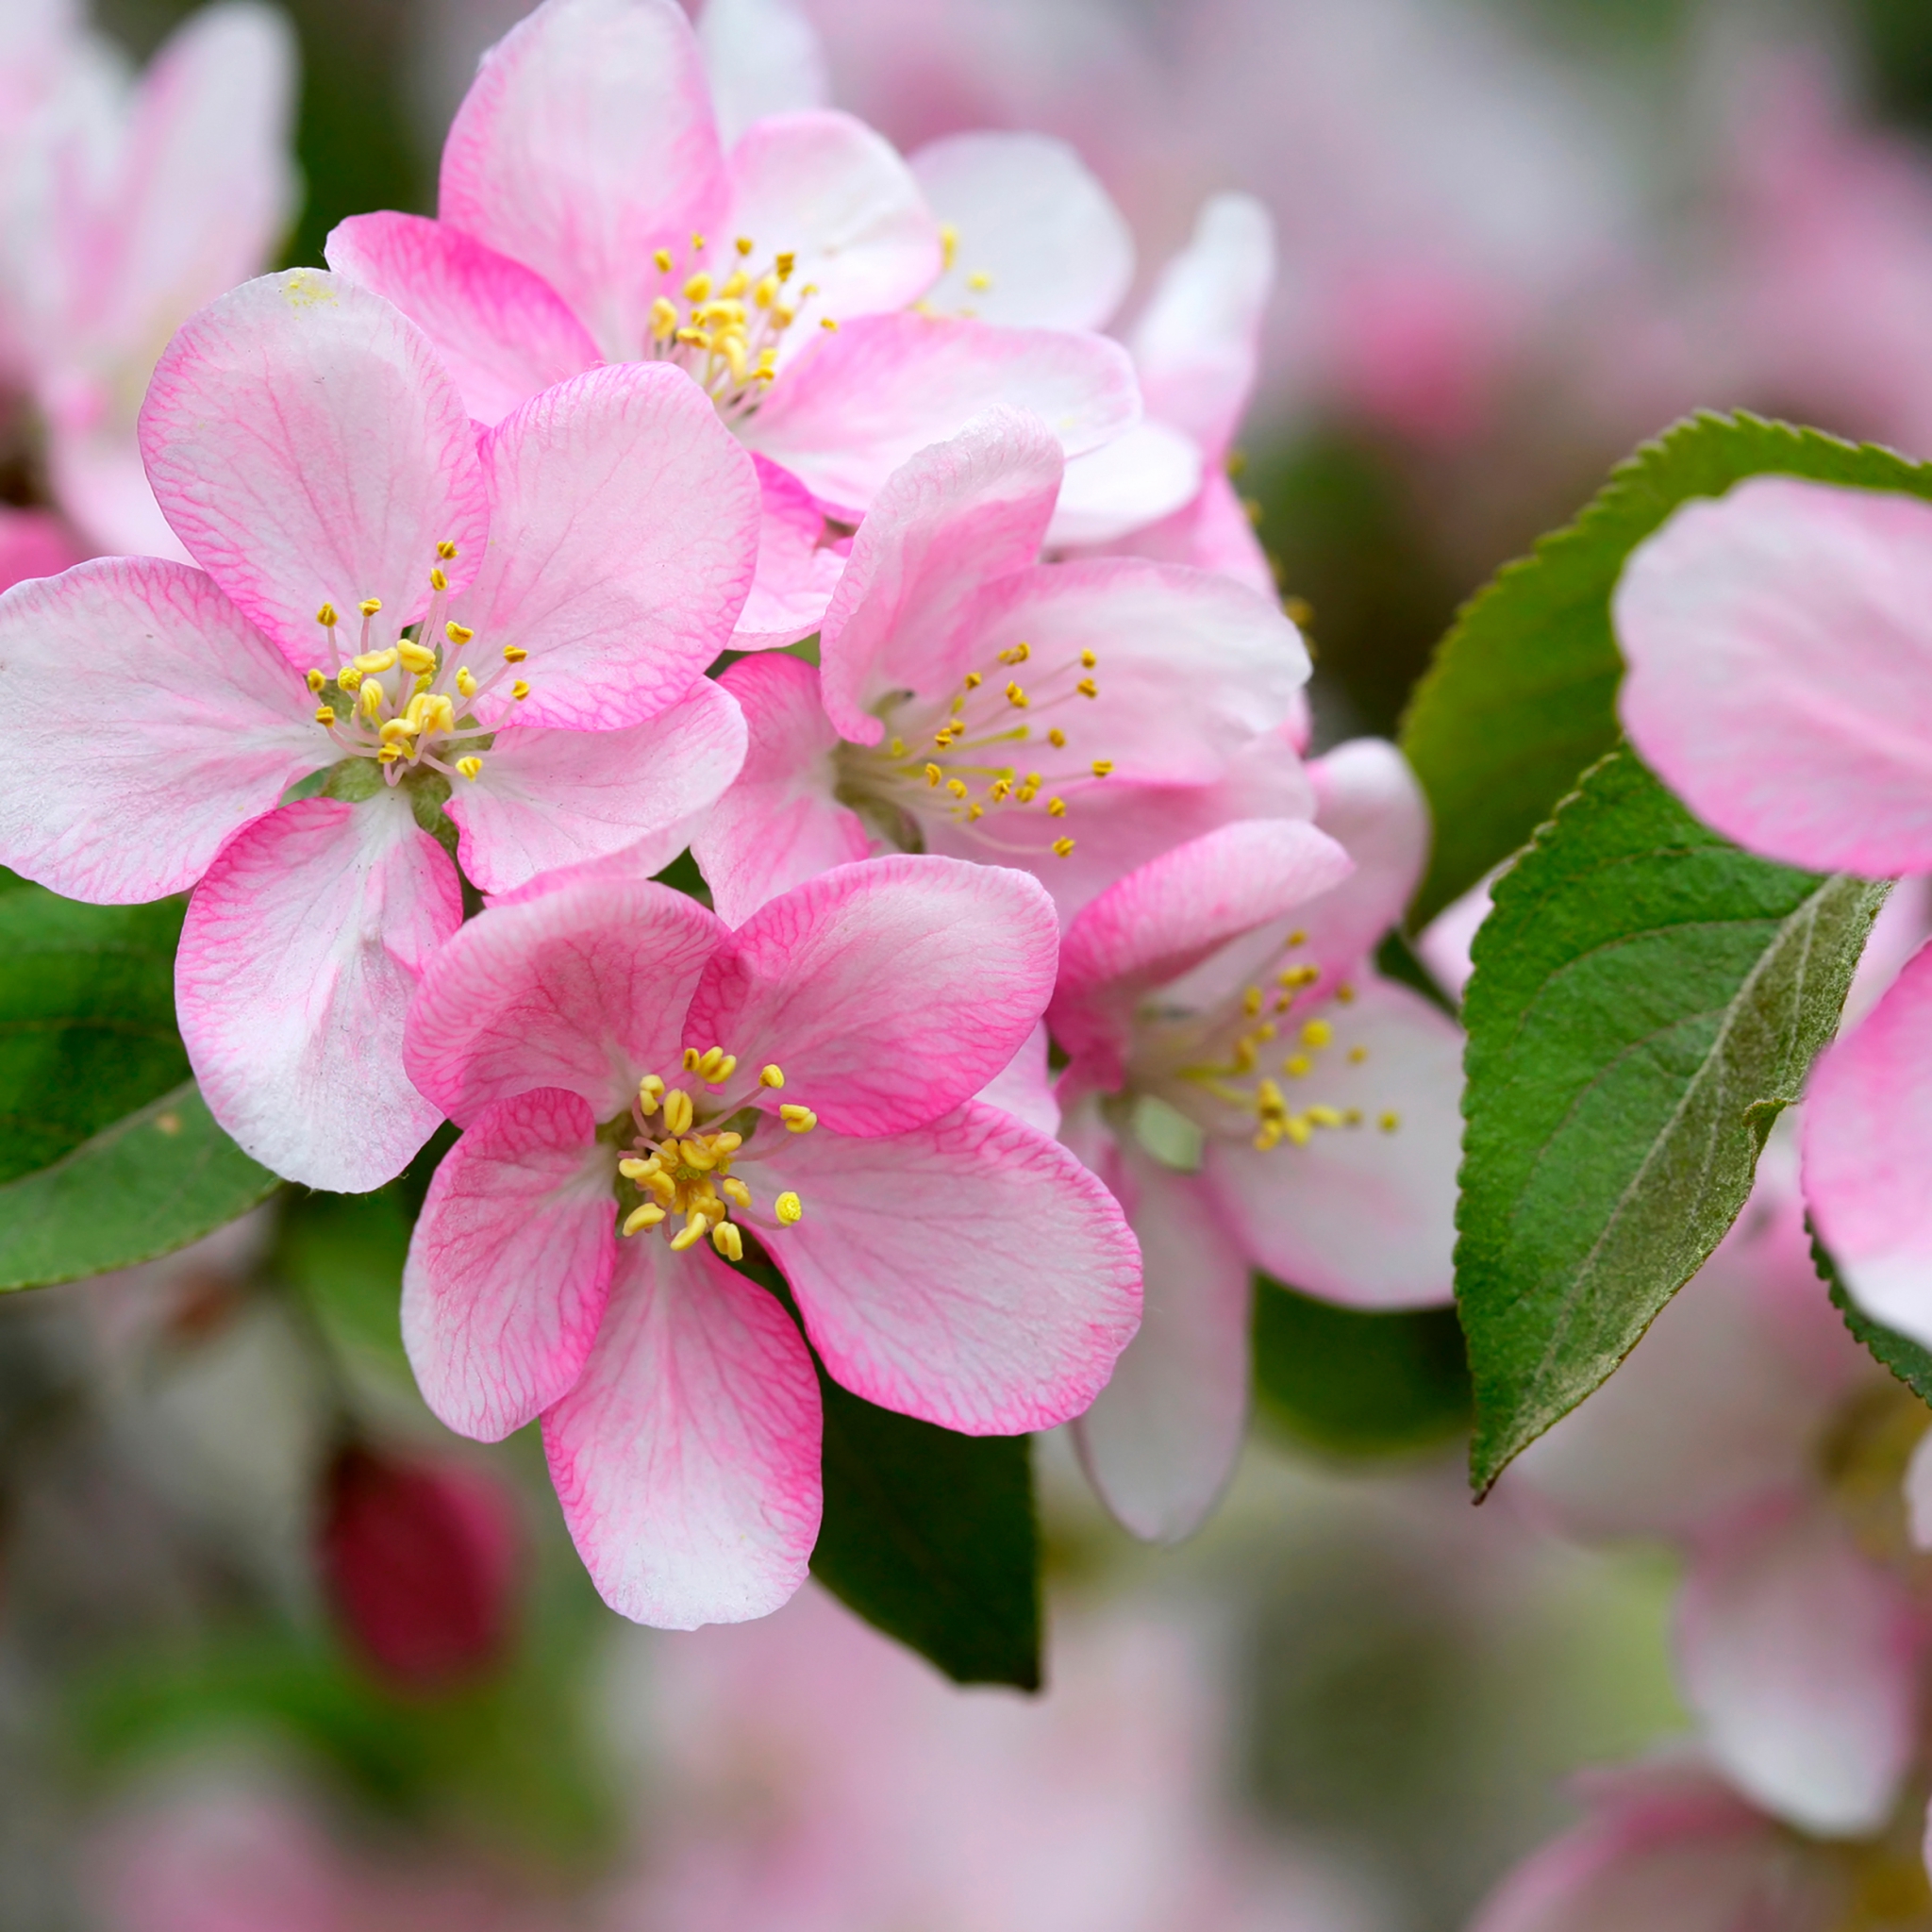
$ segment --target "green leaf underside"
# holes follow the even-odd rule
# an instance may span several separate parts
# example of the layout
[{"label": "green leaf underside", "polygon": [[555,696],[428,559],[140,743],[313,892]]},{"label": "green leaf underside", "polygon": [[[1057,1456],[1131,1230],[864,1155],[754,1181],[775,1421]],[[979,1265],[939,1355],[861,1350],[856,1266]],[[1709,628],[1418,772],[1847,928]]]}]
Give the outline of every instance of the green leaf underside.
[{"label": "green leaf underside", "polygon": [[1828,1287],[1831,1302],[1840,1311],[1849,1331],[1881,1364],[1923,1400],[1932,1405],[1932,1354],[1919,1343],[1867,1316],[1852,1299],[1833,1257],[1813,1232],[1811,1242],[1813,1259],[1819,1274]]},{"label": "green leaf underside", "polygon": [[1743,853],[1692,819],[1631,753],[1619,751],[1596,765],[1496,890],[1495,908],[1478,935],[1463,1014],[1469,1041],[1456,1282],[1477,1401],[1471,1474],[1480,1494],[1517,1453],[1608,1377],[1674,1293],[1708,1257],[1743,1205],[1764,1136],[1778,1110],[1797,1098],[1812,1057],[1834,1030],[1854,969],[1889,885],[1804,873]]},{"label": "green leaf underside", "polygon": [[1474,1407],[1459,1323],[1453,1308],[1368,1312],[1317,1300],[1257,1275],[1254,1319],[1254,1369],[1260,1415],[1303,1444],[1342,1456],[1399,1455],[1439,1445],[1468,1428]]},{"label": "green leaf underside", "polygon": [[1431,865],[1413,911],[1424,922],[1524,845],[1589,765],[1613,749],[1620,735],[1614,707],[1622,665],[1610,624],[1609,600],[1627,555],[1686,499],[1720,495],[1745,475],[1773,472],[1932,498],[1932,465],[1915,464],[1891,452],[1745,415],[1699,415],[1676,425],[1623,464],[1574,524],[1541,540],[1531,556],[1509,563],[1463,608],[1417,690],[1403,725],[1401,741],[1431,803],[1436,833]]},{"label": "green leaf underside", "polygon": [[174,1014],[173,961],[185,908],[178,898],[142,906],[91,906],[70,901],[9,874],[0,881],[0,1290],[37,1286],[125,1267],[186,1244],[240,1215],[273,1190],[275,1178],[243,1156],[212,1121],[194,1088]]},{"label": "green leaf underside", "polygon": [[1038,1539],[1027,1437],[969,1437],[878,1408],[839,1387],[821,1373],[824,1410],[823,1527],[810,1563],[814,1576],[852,1609],[891,1637],[919,1652],[956,1682],[1003,1684],[1032,1691],[1041,1684]]},{"label": "green leaf underside", "polygon": [[128,1267],[181,1248],[241,1216],[279,1186],[276,1176],[248,1158],[212,1120],[193,1082],[188,1081],[89,1140],[51,1165],[0,1186],[0,1291],[42,1286]]}]

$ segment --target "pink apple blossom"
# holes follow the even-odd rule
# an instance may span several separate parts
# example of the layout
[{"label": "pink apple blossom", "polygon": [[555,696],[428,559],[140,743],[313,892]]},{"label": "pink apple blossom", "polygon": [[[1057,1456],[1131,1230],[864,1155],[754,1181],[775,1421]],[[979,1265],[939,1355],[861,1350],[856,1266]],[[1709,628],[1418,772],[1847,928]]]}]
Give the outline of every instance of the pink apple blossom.
[{"label": "pink apple blossom", "polygon": [[[1129,361],[1117,345],[1083,331],[1010,327],[928,312],[921,300],[944,271],[945,242],[911,172],[885,141],[848,115],[813,110],[771,115],[750,125],[724,154],[695,36],[675,0],[547,0],[491,51],[456,116],[443,152],[438,221],[390,213],[355,217],[333,233],[328,260],[394,300],[439,342],[478,419],[489,423],[537,389],[602,358],[662,360],[690,374],[745,443],[794,484],[776,493],[741,646],[755,648],[808,635],[828,590],[824,517],[856,523],[888,475],[916,451],[1001,401],[1037,409],[1071,455],[1094,447],[1131,426],[1140,408]],[[1180,499],[1149,498],[1142,521]]]},{"label": "pink apple blossom", "polygon": [[1450,1300],[1458,1122],[1460,1032],[1423,996],[1375,974],[1368,961],[1412,892],[1426,853],[1427,821],[1418,789],[1393,747],[1368,740],[1341,747],[1310,768],[1319,805],[1315,822],[1249,821],[1225,825],[1141,866],[1085,907],[1068,929],[1049,1025],[1072,1059],[1061,1080],[1065,1137],[1122,1198],[1146,1257],[1143,1324],[1100,1399],[1076,1426],[1082,1457],[1109,1508],[1139,1536],[1174,1541],[1200,1524],[1225,1482],[1245,1431],[1252,1269],[1324,1298],[1374,1308],[1427,1306]]},{"label": "pink apple blossom", "polygon": [[[402,1016],[425,962],[461,920],[458,870],[424,825],[445,792],[468,878],[501,892],[552,867],[645,843],[661,865],[742,758],[742,719],[703,671],[730,632],[750,578],[758,498],[749,461],[681,376],[640,366],[591,372],[529,402],[479,439],[422,332],[377,296],[325,274],[297,271],[246,284],[195,317],[162,357],[141,422],[155,492],[197,568],[157,559],[103,558],[0,598],[0,736],[10,781],[0,805],[0,861],[74,898],[125,904],[194,888],[175,968],[179,1023],[211,1110],[247,1151],[291,1179],[353,1191],[398,1173],[440,1119],[401,1067]],[[285,801],[290,786],[326,768],[320,794]]]},{"label": "pink apple blossom", "polygon": [[1002,408],[914,458],[890,478],[859,531],[822,625],[818,671],[788,656],[743,658],[720,679],[745,710],[751,741],[742,774],[692,841],[720,911],[732,920],[811,874],[881,847],[931,850],[1036,872],[1067,915],[1121,874],[1174,844],[1236,817],[1306,817],[1313,805],[1292,740],[1308,658],[1297,633],[1274,602],[1220,575],[1125,558],[1037,564],[1063,470],[1058,444],[1038,419]]},{"label": "pink apple blossom", "polygon": [[1713,1763],[1759,1807],[1821,1836],[1869,1836],[1890,1820],[1917,1751],[1922,1679],[1932,1624],[1917,1596],[1902,1479],[1908,1449],[1924,1434],[1925,1412],[1849,1336],[1819,1280],[1783,1141],[1773,1141],[1753,1204],[1710,1261],[1673,1301],[1614,1377],[1526,1452],[1506,1480],[1510,1491],[1572,1533],[1592,1538],[1652,1536],[1681,1548],[1688,1563],[1674,1633],[1680,1688]]},{"label": "pink apple blossom", "polygon": [[[1932,774],[1922,752],[1932,720],[1932,507],[1915,499],[1769,475],[1746,480],[1720,500],[1690,503],[1632,556],[1614,602],[1617,631],[1629,668],[1620,708],[1637,750],[1704,820],[1749,848],[1795,865],[1876,876],[1932,874]],[[1932,1343],[1932,1203],[1923,1180],[1932,1151],[1932,954],[1921,951],[1871,1014],[1825,1051],[1812,1071],[1805,1117],[1804,1190],[1817,1228],[1859,1302],[1874,1317]]]},{"label": "pink apple blossom", "polygon": [[820,1396],[804,1340],[776,1299],[731,1267],[754,1235],[788,1280],[807,1333],[829,1374],[867,1400],[968,1433],[1015,1433],[1054,1424],[1087,1407],[1138,1321],[1140,1266],[1132,1237],[1104,1188],[1057,1141],[974,1095],[1010,1064],[1037,1024],[1052,986],[1058,936],[1050,901],[1024,874],[935,858],[896,857],[836,868],[764,906],[735,931],[691,898],[604,867],[597,876],[538,884],[472,921],[431,965],[410,1016],[406,1061],[419,1088],[465,1130],[433,1180],[404,1276],[404,1339],[429,1407],[458,1433],[496,1440],[539,1416],[565,1518],[605,1600],[634,1620],[680,1627],[767,1614],[801,1583],[820,1522]]},{"label": "pink apple blossom", "polygon": [[295,70],[293,37],[280,12],[239,0],[202,8],[173,35],[137,83],[125,76],[119,56],[58,10],[18,2],[27,44],[0,44],[0,103],[8,126],[0,138],[0,372],[31,399],[45,426],[48,478],[61,508],[91,544],[111,551],[182,554],[147,485],[136,439],[136,416],[158,352],[193,311],[266,265],[298,200],[288,147]]}]

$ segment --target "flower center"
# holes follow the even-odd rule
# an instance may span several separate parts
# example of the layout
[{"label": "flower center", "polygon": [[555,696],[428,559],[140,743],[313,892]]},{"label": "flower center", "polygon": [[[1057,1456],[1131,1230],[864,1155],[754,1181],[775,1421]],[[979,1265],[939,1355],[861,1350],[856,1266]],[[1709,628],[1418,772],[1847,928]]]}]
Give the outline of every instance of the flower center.
[{"label": "flower center", "polygon": [[[1361,1129],[1371,1119],[1384,1134],[1400,1131],[1398,1112],[1373,1104],[1368,1045],[1347,1039],[1356,990],[1346,980],[1316,992],[1323,972],[1317,964],[1291,957],[1307,943],[1306,933],[1288,934],[1272,974],[1204,1014],[1150,1012],[1143,1016],[1161,1042],[1151,1056],[1158,1071],[1144,1085],[1161,1100],[1211,1131],[1227,1132],[1230,1108],[1257,1150],[1307,1145],[1320,1131]],[[1269,1064],[1273,1052],[1287,1048],[1280,1061]]]},{"label": "flower center", "polygon": [[[1035,660],[1031,646],[1024,641],[996,653],[993,667],[969,671],[951,699],[928,705],[904,694],[887,701],[878,711],[891,735],[877,748],[845,744],[838,755],[840,797],[863,813],[893,823],[941,811],[987,849],[1012,856],[1071,855],[1076,841],[1058,829],[1081,791],[1106,779],[1115,768],[1108,758],[1081,758],[1073,742],[1080,733],[1083,706],[1098,697],[1097,657],[1091,649],[1029,675],[1023,668]],[[1042,767],[1030,770],[1017,758],[1023,746]]]},{"label": "flower center", "polygon": [[[736,1105],[723,1096],[738,1070],[738,1058],[715,1045],[703,1052],[687,1047],[683,1069],[706,1093],[685,1087],[670,1087],[657,1073],[643,1074],[628,1120],[633,1131],[618,1163],[620,1204],[628,1208],[620,1231],[627,1238],[661,1226],[672,1249],[682,1253],[708,1235],[717,1252],[730,1262],[743,1258],[742,1236],[733,1215],[758,1209],[750,1183],[733,1172],[734,1163],[758,1158],[747,1146],[767,1115],[758,1105]],[[776,1111],[786,1130],[796,1135],[813,1131],[818,1119],[809,1108],[786,1102]],[[779,1227],[795,1225],[804,1212],[797,1193],[788,1191],[777,1193],[770,1210]],[[783,1090],[783,1070],[768,1063],[757,1077],[760,1090]]]},{"label": "flower center", "polygon": [[387,645],[376,642],[380,600],[369,597],[358,606],[361,625],[358,650],[344,662],[339,613],[325,603],[316,614],[329,642],[331,669],[311,668],[306,675],[309,691],[321,701],[314,716],[345,757],[374,759],[392,786],[410,768],[425,767],[475,782],[495,732],[508,724],[531,688],[512,672],[528,655],[515,644],[503,647],[501,663],[479,677],[464,658],[475,633],[445,617],[448,584],[441,564],[457,557],[457,545],[446,541],[437,545],[438,563],[431,568],[432,604],[420,625],[404,627]]},{"label": "flower center", "polygon": [[[738,237],[732,253],[716,271],[706,259],[706,237],[693,233],[689,253],[681,260],[668,248],[658,248],[653,258],[663,281],[651,308],[644,358],[674,361],[698,383],[728,424],[752,414],[775,374],[780,342],[818,291],[813,283],[791,289],[796,258],[790,252],[778,252],[758,268],[751,265],[758,247],[751,238]],[[836,331],[837,320],[822,315],[820,328]]]}]

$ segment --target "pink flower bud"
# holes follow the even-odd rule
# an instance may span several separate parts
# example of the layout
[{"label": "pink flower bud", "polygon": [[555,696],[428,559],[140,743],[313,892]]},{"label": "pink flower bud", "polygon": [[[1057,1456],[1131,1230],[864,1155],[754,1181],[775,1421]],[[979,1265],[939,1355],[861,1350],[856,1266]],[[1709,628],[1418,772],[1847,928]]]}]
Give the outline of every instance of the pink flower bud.
[{"label": "pink flower bud", "polygon": [[501,1483],[466,1463],[401,1460],[354,1444],[340,1451],[327,1475],[319,1554],[324,1584],[345,1639],[365,1665],[396,1689],[423,1691],[450,1688],[487,1674],[506,1651],[512,1619],[512,1588],[520,1540],[513,1500]]}]

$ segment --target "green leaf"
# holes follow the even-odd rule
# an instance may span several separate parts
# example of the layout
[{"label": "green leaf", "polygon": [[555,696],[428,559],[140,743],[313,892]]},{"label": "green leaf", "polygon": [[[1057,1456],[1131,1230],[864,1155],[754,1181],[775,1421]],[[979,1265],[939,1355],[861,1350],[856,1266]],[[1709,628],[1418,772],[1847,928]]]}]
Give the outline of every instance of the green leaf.
[{"label": "green leaf", "polygon": [[1695,821],[1627,750],[1603,759],[1496,888],[1494,909],[1478,935],[1463,1015],[1469,1040],[1457,1277],[1478,1407],[1472,1475],[1480,1493],[1515,1455],[1610,1374],[1672,1295],[1707,1258],[1743,1205],[1763,1138],[1777,1111],[1796,1099],[1812,1057],[1834,1030],[1853,971],[1888,885],[1804,873],[1744,854]]},{"label": "green leaf", "polygon": [[1924,1401],[1932,1405],[1932,1355],[1918,1342],[1867,1317],[1852,1299],[1834,1260],[1813,1232],[1811,1245],[1814,1263],[1822,1279],[1827,1284],[1831,1301],[1840,1312],[1850,1332],[1879,1362]]},{"label": "green leaf", "polygon": [[1587,767],[1617,744],[1615,697],[1622,667],[1610,623],[1609,600],[1628,553],[1688,498],[1720,495],[1743,476],[1771,471],[1932,498],[1932,465],[1914,464],[1890,451],[1748,416],[1701,415],[1680,424],[1624,463],[1574,524],[1541,540],[1530,557],[1509,563],[1463,608],[1418,688],[1404,724],[1401,741],[1430,800],[1436,828],[1431,868],[1418,897],[1414,917],[1424,921],[1523,846]]},{"label": "green leaf", "polygon": [[186,1244],[240,1215],[274,1190],[276,1179],[242,1154],[212,1121],[194,1088],[174,1017],[173,959],[185,908],[179,899],[129,908],[81,905],[9,876],[0,893],[0,1289],[38,1286],[127,1266]]},{"label": "green leaf", "polygon": [[1466,1430],[1473,1413],[1471,1385],[1459,1324],[1454,1309],[1366,1311],[1325,1303],[1257,1276],[1254,1322],[1254,1369],[1258,1409],[1264,1418],[1307,1446],[1350,1457],[1401,1454],[1434,1446]]},{"label": "green leaf", "polygon": [[811,1566],[814,1575],[858,1615],[922,1654],[958,1683],[1002,1683],[1032,1691],[1041,1686],[1039,1559],[1028,1438],[968,1437],[874,1407],[831,1382],[821,1371],[824,1413],[824,1514]]}]

